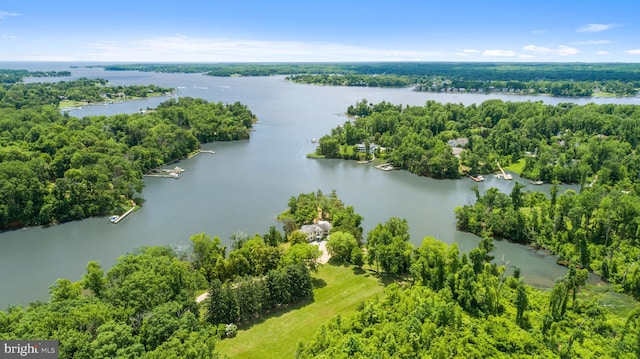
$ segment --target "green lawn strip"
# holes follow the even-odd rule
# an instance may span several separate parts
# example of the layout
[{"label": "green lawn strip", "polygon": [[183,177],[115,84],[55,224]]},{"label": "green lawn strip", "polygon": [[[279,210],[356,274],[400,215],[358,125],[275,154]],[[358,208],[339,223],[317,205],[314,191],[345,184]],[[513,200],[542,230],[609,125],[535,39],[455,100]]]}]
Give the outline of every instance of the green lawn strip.
[{"label": "green lawn strip", "polygon": [[236,337],[220,341],[216,346],[217,351],[232,358],[294,358],[297,342],[310,340],[322,324],[327,323],[329,319],[337,315],[346,316],[355,313],[358,304],[376,295],[382,295],[384,288],[380,280],[368,272],[355,275],[353,267],[339,266],[325,264],[313,275],[315,287],[313,301],[272,313],[255,323],[239,329]]},{"label": "green lawn strip", "polygon": [[504,169],[515,173],[519,175],[521,174],[524,169],[526,162],[524,158],[522,158],[516,162],[511,164],[508,166],[504,167]]}]

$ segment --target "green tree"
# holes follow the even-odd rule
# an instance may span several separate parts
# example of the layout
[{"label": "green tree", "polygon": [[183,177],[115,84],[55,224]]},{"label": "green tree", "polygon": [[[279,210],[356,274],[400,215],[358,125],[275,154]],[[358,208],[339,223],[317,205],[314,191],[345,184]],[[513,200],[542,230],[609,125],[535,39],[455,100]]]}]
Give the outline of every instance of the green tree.
[{"label": "green tree", "polygon": [[96,261],[91,261],[87,264],[86,269],[87,273],[83,276],[83,280],[84,288],[91,290],[96,297],[101,298],[106,286],[106,278],[104,278],[104,273],[101,267]]},{"label": "green tree", "polygon": [[358,246],[357,242],[355,238],[351,233],[347,232],[332,232],[332,233],[326,245],[328,251],[334,260],[341,262],[350,262],[352,253]]},{"label": "green tree", "polygon": [[219,238],[217,237],[212,238],[204,233],[200,233],[189,237],[193,247],[193,252],[192,267],[204,275],[208,282],[211,282],[214,278],[222,279],[224,270],[221,265],[225,257],[226,247],[222,246]]},{"label": "green tree", "polygon": [[55,284],[50,287],[49,291],[52,302],[56,302],[74,299],[77,299],[80,295],[80,288],[79,283],[73,283],[67,279],[58,279]]},{"label": "green tree", "polygon": [[410,258],[412,250],[412,246],[409,241],[409,229],[407,221],[403,219],[392,217],[384,224],[379,224],[367,234],[367,248],[370,264],[374,263],[379,264],[386,273],[393,274],[403,274],[408,272],[410,264]]}]

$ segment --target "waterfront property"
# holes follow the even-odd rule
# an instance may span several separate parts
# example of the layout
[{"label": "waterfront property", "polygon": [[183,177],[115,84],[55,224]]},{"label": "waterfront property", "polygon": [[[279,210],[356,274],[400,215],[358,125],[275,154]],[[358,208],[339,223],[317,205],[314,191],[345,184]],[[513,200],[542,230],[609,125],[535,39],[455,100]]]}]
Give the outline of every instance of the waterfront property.
[{"label": "waterfront property", "polygon": [[303,225],[300,229],[300,231],[306,234],[309,242],[316,240],[321,240],[327,237],[332,227],[331,223],[327,221],[319,221],[315,224]]}]

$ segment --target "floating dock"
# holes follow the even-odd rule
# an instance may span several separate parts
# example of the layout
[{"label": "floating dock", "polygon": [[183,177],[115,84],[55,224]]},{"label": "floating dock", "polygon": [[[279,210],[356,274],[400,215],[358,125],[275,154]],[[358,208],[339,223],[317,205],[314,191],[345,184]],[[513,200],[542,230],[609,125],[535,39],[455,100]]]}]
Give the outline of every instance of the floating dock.
[{"label": "floating dock", "polygon": [[383,163],[385,164],[376,165],[375,168],[385,171],[390,171],[395,169],[392,164],[388,163]]}]

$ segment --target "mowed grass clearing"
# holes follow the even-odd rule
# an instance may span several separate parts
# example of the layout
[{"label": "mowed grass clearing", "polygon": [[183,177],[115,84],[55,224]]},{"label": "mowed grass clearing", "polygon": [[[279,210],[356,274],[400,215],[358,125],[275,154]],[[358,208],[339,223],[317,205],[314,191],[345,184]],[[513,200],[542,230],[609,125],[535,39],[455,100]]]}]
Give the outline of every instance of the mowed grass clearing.
[{"label": "mowed grass clearing", "polygon": [[522,173],[526,164],[526,159],[522,158],[517,161],[518,162],[513,163],[508,166],[504,167],[504,169],[515,173],[519,175]]},{"label": "mowed grass clearing", "polygon": [[336,315],[347,316],[355,313],[359,303],[377,295],[382,296],[384,289],[382,282],[373,274],[367,271],[354,271],[354,267],[326,264],[319,267],[318,272],[312,274],[316,288],[314,292],[314,299],[270,314],[250,325],[239,329],[236,337],[222,340],[216,344],[216,349],[222,356],[227,355],[232,358],[294,358],[297,344],[301,341],[306,342],[311,339],[320,326]]}]

